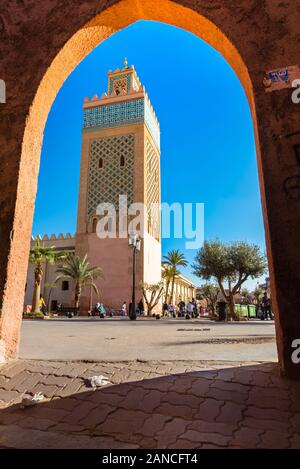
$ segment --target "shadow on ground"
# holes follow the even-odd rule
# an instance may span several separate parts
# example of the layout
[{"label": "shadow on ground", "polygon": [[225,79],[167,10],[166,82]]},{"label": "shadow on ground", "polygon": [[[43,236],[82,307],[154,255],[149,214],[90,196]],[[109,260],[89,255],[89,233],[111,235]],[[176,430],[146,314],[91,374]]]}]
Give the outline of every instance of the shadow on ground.
[{"label": "shadow on ground", "polygon": [[[23,361],[5,366],[0,370],[0,396],[2,408],[0,412],[0,446],[13,448],[230,448],[300,448],[300,384],[279,377],[276,365],[268,363],[247,365],[203,362],[142,362],[96,363]],[[32,394],[39,391],[45,395],[46,401],[21,410],[20,403],[23,393]],[[103,373],[113,384],[94,390],[86,387],[86,378]]]}]

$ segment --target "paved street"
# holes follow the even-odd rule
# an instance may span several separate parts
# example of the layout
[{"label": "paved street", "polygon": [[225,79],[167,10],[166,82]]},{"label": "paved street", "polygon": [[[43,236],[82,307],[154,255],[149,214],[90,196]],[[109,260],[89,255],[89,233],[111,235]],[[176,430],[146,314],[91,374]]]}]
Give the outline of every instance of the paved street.
[{"label": "paved street", "polygon": [[[0,367],[0,447],[5,448],[222,448],[300,448],[300,384],[279,378],[275,364],[240,363],[184,362],[125,362],[104,363],[21,361]],[[32,394],[41,391],[46,400],[34,406],[23,409],[19,406],[23,393]],[[94,391],[87,386],[86,377],[103,374],[111,383]]]},{"label": "paved street", "polygon": [[126,319],[72,318],[74,319],[63,318],[44,321],[36,321],[24,320],[22,324],[20,355],[22,359],[81,360],[107,361],[116,360],[189,360],[270,361],[277,361],[276,347],[274,335],[275,331],[273,321],[254,321],[235,323],[218,323],[207,320],[175,320],[164,319],[157,321],[153,319],[144,319],[133,322]]}]

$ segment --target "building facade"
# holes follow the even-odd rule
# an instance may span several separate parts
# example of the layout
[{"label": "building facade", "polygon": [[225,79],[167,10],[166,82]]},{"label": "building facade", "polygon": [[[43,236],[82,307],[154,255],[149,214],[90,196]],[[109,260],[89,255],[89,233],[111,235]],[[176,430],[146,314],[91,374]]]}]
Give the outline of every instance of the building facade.
[{"label": "building facade", "polygon": [[[51,311],[55,311],[59,303],[60,305],[67,306],[74,306],[74,286],[72,282],[66,279],[55,283],[56,278],[58,274],[56,273],[57,265],[55,264],[43,264],[43,274],[41,286],[41,293],[48,307]],[[39,237],[42,245],[46,247],[54,247],[56,251],[62,251],[70,253],[75,253],[75,238],[69,234],[64,235],[60,234],[57,236],[54,234]],[[29,264],[28,268],[24,304],[24,311],[29,312],[31,308],[34,288],[34,265]],[[36,239],[32,236],[31,245],[31,249],[33,249],[36,243]]]},{"label": "building facade", "polygon": [[[175,279],[174,285],[174,289],[172,298],[170,298],[171,290],[171,285],[169,285],[169,291],[168,302],[174,304],[172,305],[178,306],[179,302],[183,301],[187,304],[189,300],[196,299],[196,292],[197,288],[195,284],[187,277],[180,273]],[[166,282],[164,279],[164,284],[166,287]],[[164,301],[165,294],[163,298]],[[163,270],[163,265],[162,268]]]},{"label": "building facade", "polygon": [[[77,227],[75,238],[75,253],[81,256],[87,254],[92,264],[102,267],[105,278],[97,281],[101,289],[103,302],[117,308],[130,298],[132,279],[132,250],[128,243],[127,231],[140,231],[141,249],[137,257],[136,268],[136,298],[140,292],[140,282],[155,283],[161,280],[161,258],[160,217],[151,213],[150,207],[154,204],[160,205],[160,130],[158,121],[144,88],[141,84],[133,66],[128,67],[125,59],[123,69],[108,72],[108,90],[99,99],[96,95],[90,100],[86,98],[84,104],[84,121],[83,128]],[[107,224],[103,229],[112,231],[109,237],[101,237],[98,223],[104,212],[107,217]],[[116,218],[108,216],[107,210],[99,213],[99,204],[112,204]],[[84,290],[82,297],[82,308],[87,309],[89,302],[89,292]],[[144,212],[135,212],[135,204],[143,204]],[[136,213],[140,222],[135,226]]]},{"label": "building facade", "polygon": [[[43,237],[44,244],[60,249],[65,248],[82,257],[87,254],[91,265],[102,267],[104,278],[98,278],[95,282],[100,292],[101,302],[116,310],[125,302],[130,303],[132,291],[132,250],[128,242],[128,233],[139,232],[141,240],[141,248],[136,261],[136,298],[138,302],[141,297],[140,283],[156,284],[161,280],[161,246],[160,223],[160,126],[148,96],[137,75],[133,66],[128,66],[125,58],[123,68],[108,72],[108,90],[99,97],[85,98],[83,106],[83,121],[80,178],[77,219],[77,228],[74,238],[52,235]],[[65,282],[58,288],[50,288],[55,279],[55,266],[46,266],[42,289],[46,302],[51,289],[52,307],[59,303],[68,305],[72,304],[71,286]],[[178,302],[180,297],[187,298],[189,281],[185,280],[174,288],[174,301]],[[30,305],[33,286],[33,267],[29,266],[25,303]],[[84,288],[80,305],[81,311],[88,311],[90,304],[90,288]]]},{"label": "building facade", "polygon": [[[57,264],[47,264],[42,267],[44,273],[41,286],[41,293],[46,303],[51,311],[55,311],[58,305],[67,306],[74,306],[74,284],[70,281],[62,279],[55,284]],[[196,298],[197,288],[189,278],[179,273],[175,280],[173,297],[168,301],[176,305],[182,300],[186,303],[191,299]],[[68,233],[65,237],[61,233],[57,237],[53,234],[49,237],[45,235],[40,239],[42,244],[46,247],[54,246],[57,251],[61,250],[75,254],[75,238]],[[27,279],[24,310],[30,311],[32,300],[34,284],[34,266],[29,264]],[[105,307],[112,307],[111,303],[103,300],[103,288],[101,280],[100,285],[100,295],[98,296],[93,293],[92,301],[94,305],[98,301],[104,301]],[[141,296],[141,290],[137,287],[137,299],[139,300]],[[33,248],[36,242],[36,238],[32,237],[31,248]],[[161,302],[165,300],[165,294],[161,297]],[[128,301],[130,301],[131,289],[128,295]],[[156,311],[160,311],[161,307],[160,303]],[[169,284],[169,296],[172,287]],[[166,286],[166,282],[164,279],[164,286]],[[163,264],[161,268],[163,271]],[[82,310],[83,313],[87,312]]]}]

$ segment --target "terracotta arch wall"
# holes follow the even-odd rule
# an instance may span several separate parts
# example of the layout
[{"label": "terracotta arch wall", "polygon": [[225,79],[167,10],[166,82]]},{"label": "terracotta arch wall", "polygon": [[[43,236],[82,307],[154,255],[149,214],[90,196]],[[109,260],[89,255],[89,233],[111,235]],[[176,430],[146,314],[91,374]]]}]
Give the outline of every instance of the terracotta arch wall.
[{"label": "terracotta arch wall", "polygon": [[0,345],[3,360],[16,356],[18,347],[21,314],[40,153],[45,122],[52,103],[63,82],[80,61],[98,44],[115,32],[140,19],[156,20],[178,26],[194,33],[216,48],[232,66],[242,83],[248,98],[253,118],[257,147],[259,172],[274,302],[276,312],[277,340],[281,369],[293,376],[299,376],[299,370],[291,361],[291,338],[300,337],[300,324],[294,312],[300,309],[300,301],[292,287],[300,281],[299,270],[295,264],[300,245],[299,204],[282,189],[285,179],[297,171],[293,156],[293,139],[277,137],[295,133],[299,111],[291,103],[289,90],[266,95],[262,83],[265,70],[297,63],[297,21],[294,13],[295,1],[267,0],[263,2],[252,0],[225,2],[218,0],[207,2],[192,0],[171,1],[167,0],[100,0],[64,2],[57,0],[46,0],[42,3],[24,0],[21,5],[17,2],[9,2],[5,16],[0,17],[0,28],[7,39],[0,62],[7,89],[7,103],[1,107],[0,136],[2,143],[2,165],[0,177],[1,226],[0,237],[3,248],[0,255],[0,298],[1,302]]}]

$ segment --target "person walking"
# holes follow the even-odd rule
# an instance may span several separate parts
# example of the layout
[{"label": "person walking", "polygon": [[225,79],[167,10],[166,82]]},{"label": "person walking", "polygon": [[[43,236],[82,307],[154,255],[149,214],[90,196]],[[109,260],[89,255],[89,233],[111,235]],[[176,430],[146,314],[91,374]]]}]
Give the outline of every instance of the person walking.
[{"label": "person walking", "polygon": [[187,305],[187,312],[186,319],[189,319],[194,317],[194,305],[192,301],[190,300]]},{"label": "person walking", "polygon": [[163,316],[167,316],[168,310],[169,312],[168,305],[165,301],[163,304],[162,312],[163,310]]},{"label": "person walking", "polygon": [[227,316],[226,311],[226,302],[224,301],[219,301],[217,304],[217,309],[219,318],[217,319],[220,321],[225,321]]},{"label": "person walking", "polygon": [[270,320],[273,320],[273,318],[271,306],[271,302],[270,298],[267,298],[266,302],[265,303],[265,319],[267,320],[269,316]]},{"label": "person walking", "polygon": [[[268,306],[268,300],[267,293],[264,293],[262,300],[262,319],[267,321],[270,308]],[[272,320],[272,315],[271,318]]]},{"label": "person walking", "polygon": [[137,307],[140,317],[144,311],[144,304],[142,299],[140,299],[140,300]]},{"label": "person walking", "polygon": [[104,318],[106,315],[106,310],[103,304],[104,303],[100,303],[99,308],[99,312],[100,318]]},{"label": "person walking", "polygon": [[176,317],[176,314],[175,307],[171,302],[168,306],[168,310],[170,314],[172,317]]},{"label": "person walking", "polygon": [[127,306],[126,301],[124,301],[121,309],[122,313],[122,316],[127,316]]},{"label": "person walking", "polygon": [[39,306],[41,312],[45,315],[46,315],[46,304],[44,299],[42,295],[40,295]]},{"label": "person walking", "polygon": [[94,316],[100,314],[100,302],[97,302],[91,313],[93,317]]},{"label": "person walking", "polygon": [[192,299],[192,303],[194,306],[193,317],[196,318],[198,317],[198,313],[197,302],[196,304],[195,298]]},{"label": "person walking", "polygon": [[183,317],[185,313],[185,302],[182,300],[181,300],[178,305],[179,311],[178,317],[179,315],[179,317]]}]

